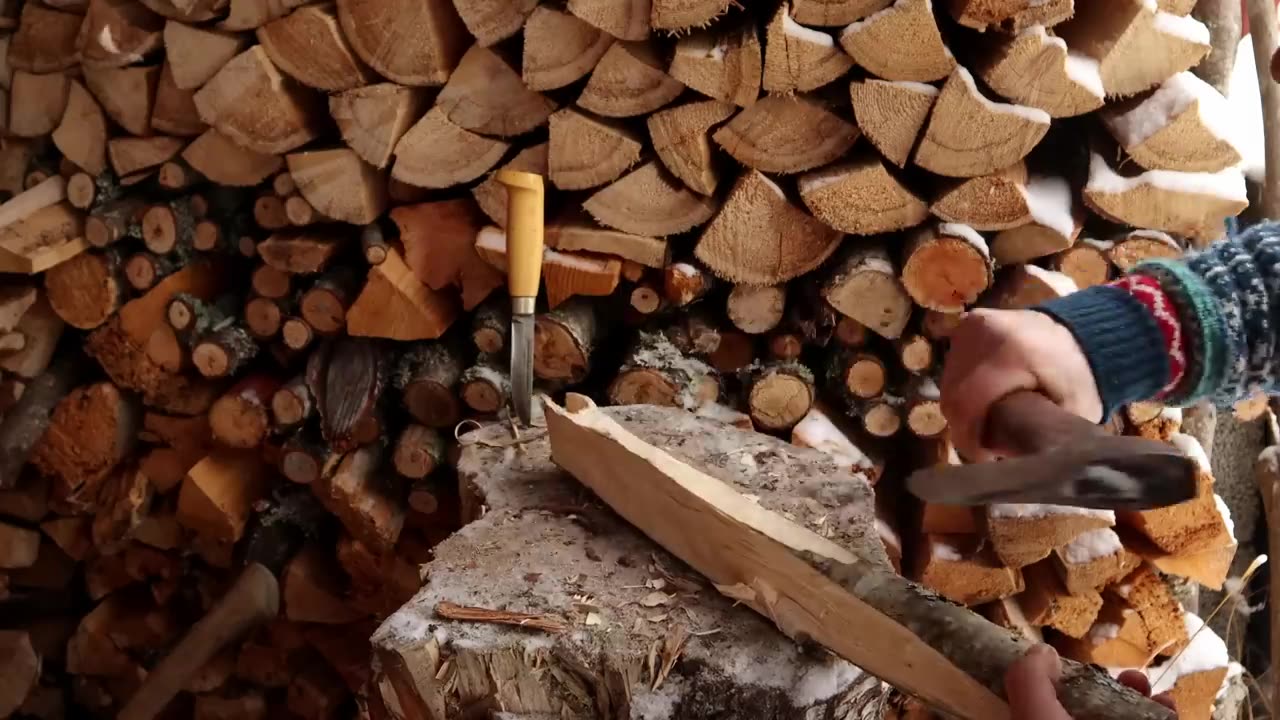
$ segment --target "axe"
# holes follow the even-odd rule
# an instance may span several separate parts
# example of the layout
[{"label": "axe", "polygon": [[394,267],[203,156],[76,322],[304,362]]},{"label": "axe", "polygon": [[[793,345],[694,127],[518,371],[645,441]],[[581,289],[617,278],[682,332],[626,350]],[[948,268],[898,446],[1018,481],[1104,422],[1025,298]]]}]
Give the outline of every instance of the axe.
[{"label": "axe", "polygon": [[1100,509],[1140,511],[1173,505],[1195,498],[1197,491],[1197,463],[1169,443],[1137,437],[1113,436],[1091,422],[1064,410],[1039,392],[1019,391],[1003,398],[991,408],[984,431],[989,447],[1008,448],[1014,455],[995,462],[955,466],[939,466],[918,470],[907,479],[907,489],[920,499],[931,502],[967,506],[997,503],[1041,503]]}]

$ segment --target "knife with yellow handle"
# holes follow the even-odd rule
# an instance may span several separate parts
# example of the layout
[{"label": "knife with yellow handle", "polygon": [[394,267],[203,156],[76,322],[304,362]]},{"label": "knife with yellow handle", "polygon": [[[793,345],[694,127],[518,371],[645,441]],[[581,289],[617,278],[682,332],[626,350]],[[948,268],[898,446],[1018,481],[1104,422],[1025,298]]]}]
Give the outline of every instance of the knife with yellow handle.
[{"label": "knife with yellow handle", "polygon": [[525,425],[530,424],[532,416],[534,321],[536,301],[540,284],[544,245],[544,216],[545,192],[543,176],[537,174],[511,170],[500,170],[495,178],[508,189],[507,231],[507,259],[508,289],[512,304],[511,381],[513,401],[518,416]]}]

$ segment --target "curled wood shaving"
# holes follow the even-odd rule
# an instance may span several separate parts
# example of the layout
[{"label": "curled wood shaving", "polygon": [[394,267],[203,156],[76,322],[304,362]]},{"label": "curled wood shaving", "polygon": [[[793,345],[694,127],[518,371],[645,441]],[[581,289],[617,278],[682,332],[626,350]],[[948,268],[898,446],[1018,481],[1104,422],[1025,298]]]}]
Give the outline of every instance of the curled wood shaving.
[{"label": "curled wood shaving", "polygon": [[435,609],[436,615],[446,619],[511,625],[532,628],[553,633],[560,633],[568,629],[568,623],[560,617],[548,614],[532,614],[463,606],[448,602],[439,602]]}]

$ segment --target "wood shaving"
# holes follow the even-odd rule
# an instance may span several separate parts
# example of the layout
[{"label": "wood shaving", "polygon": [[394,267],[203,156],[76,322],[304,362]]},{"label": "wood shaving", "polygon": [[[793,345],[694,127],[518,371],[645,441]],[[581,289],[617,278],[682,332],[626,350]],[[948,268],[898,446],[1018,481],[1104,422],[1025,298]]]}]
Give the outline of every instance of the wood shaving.
[{"label": "wood shaving", "polygon": [[441,602],[436,605],[435,614],[446,619],[511,625],[536,629],[554,633],[564,632],[569,627],[564,619],[550,614],[534,614],[513,612],[473,607],[467,607],[448,602]]},{"label": "wood shaving", "polygon": [[651,608],[669,604],[674,599],[674,595],[669,595],[656,591],[647,595],[638,602],[644,607]]},{"label": "wood shaving", "polygon": [[584,620],[584,625],[591,626],[598,626],[602,624],[602,619],[599,613],[595,612],[588,612]]},{"label": "wood shaving", "polygon": [[655,692],[668,676],[681,654],[690,635],[687,629],[682,625],[676,625],[670,629],[663,641],[661,653],[662,663],[651,689]]},{"label": "wood shaving", "polygon": [[658,623],[666,621],[669,617],[668,613],[661,614],[646,618],[649,622],[654,623]]}]

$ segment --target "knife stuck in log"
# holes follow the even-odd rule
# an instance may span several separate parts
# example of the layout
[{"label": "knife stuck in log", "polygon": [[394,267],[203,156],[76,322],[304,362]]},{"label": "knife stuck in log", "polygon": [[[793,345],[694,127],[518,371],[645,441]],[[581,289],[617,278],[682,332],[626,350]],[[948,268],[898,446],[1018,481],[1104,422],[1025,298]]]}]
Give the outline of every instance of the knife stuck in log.
[{"label": "knife stuck in log", "polygon": [[508,289],[512,304],[511,325],[511,378],[512,398],[518,417],[525,426],[531,424],[532,404],[535,310],[541,276],[541,268],[544,249],[544,183],[541,175],[513,170],[500,170],[495,179],[507,188],[508,198],[507,268],[508,276]]}]

